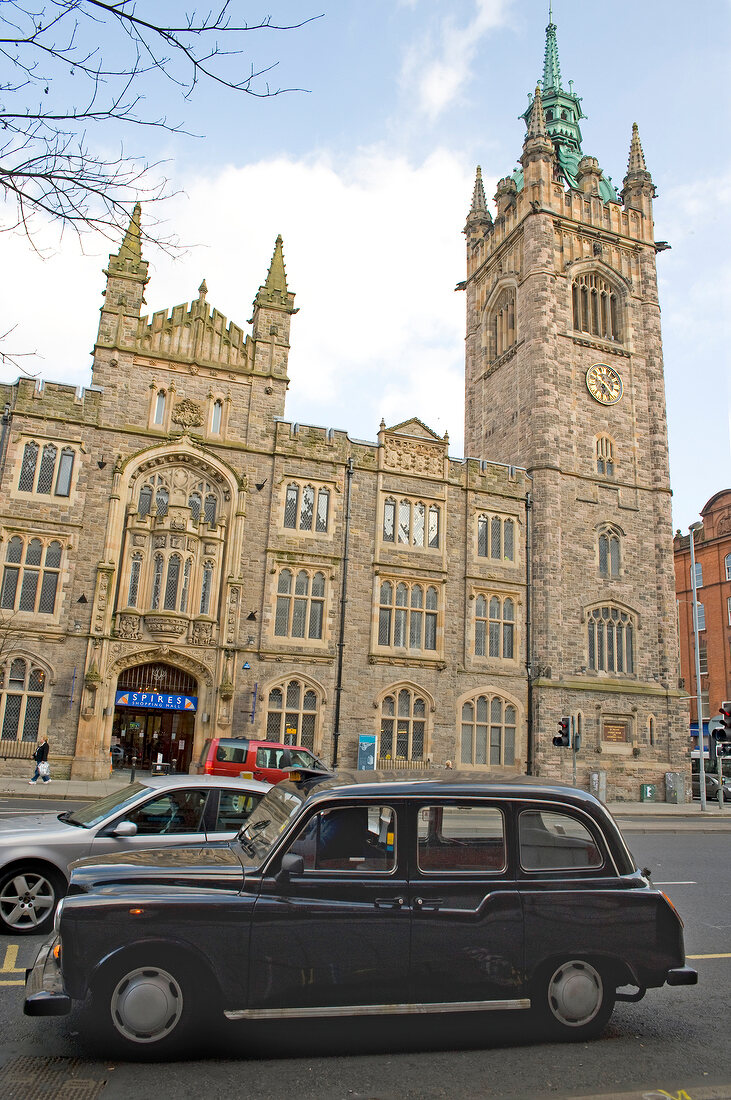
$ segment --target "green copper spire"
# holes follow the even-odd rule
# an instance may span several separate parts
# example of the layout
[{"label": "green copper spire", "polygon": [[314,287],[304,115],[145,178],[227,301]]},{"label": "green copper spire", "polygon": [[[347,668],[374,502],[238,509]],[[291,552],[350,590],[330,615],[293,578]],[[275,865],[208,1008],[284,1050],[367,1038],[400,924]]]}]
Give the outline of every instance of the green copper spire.
[{"label": "green copper spire", "polygon": [[[562,85],[557,40],[557,30],[549,8],[549,23],[546,29],[542,98],[545,132],[553,143],[560,172],[570,187],[578,189],[577,176],[578,165],[583,156],[580,119],[585,118],[581,105],[581,98],[574,93],[572,80],[568,82],[569,90],[564,90]],[[522,117],[525,121],[529,137],[536,124],[535,97],[529,94],[529,105]],[[618,196],[611,182],[602,177],[599,185],[600,195],[604,201],[618,201]],[[513,174],[518,187],[522,187],[522,173]]]},{"label": "green copper spire", "polygon": [[546,43],[544,61],[544,68],[543,85],[544,91],[552,90],[561,91],[560,66],[557,47],[556,26],[552,21],[551,12],[549,8],[549,23],[546,29]]}]

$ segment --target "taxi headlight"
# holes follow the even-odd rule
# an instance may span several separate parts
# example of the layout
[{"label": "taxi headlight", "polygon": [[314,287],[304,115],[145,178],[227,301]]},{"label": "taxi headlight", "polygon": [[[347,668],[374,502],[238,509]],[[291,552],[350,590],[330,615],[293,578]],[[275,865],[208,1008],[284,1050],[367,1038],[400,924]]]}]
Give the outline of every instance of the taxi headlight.
[{"label": "taxi headlight", "polygon": [[53,931],[54,936],[58,936],[60,931],[60,921],[66,898],[62,898],[58,904],[55,913]]}]

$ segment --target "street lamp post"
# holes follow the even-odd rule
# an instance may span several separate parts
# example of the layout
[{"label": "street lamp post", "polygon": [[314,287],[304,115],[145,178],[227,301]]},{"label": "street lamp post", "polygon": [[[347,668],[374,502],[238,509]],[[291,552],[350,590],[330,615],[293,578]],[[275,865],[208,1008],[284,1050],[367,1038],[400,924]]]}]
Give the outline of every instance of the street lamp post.
[{"label": "street lamp post", "polygon": [[700,658],[698,612],[694,543],[694,532],[702,529],[702,523],[696,522],[689,526],[692,593],[693,623],[695,654],[696,704],[698,727],[699,765],[699,787],[701,812],[706,811],[706,796],[703,723],[700,673]]}]

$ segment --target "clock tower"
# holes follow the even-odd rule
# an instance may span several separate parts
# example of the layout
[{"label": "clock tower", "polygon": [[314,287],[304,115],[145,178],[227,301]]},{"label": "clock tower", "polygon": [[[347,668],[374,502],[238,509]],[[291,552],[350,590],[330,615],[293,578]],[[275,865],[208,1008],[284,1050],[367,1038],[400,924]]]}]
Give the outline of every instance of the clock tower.
[{"label": "clock tower", "polygon": [[555,24],[547,26],[543,77],[530,98],[520,167],[497,183],[494,220],[487,206],[479,167],[465,231],[467,242],[467,301],[465,453],[526,468],[531,488],[526,511],[530,605],[526,660],[529,678],[529,765],[534,773],[571,779],[572,753],[552,745],[561,716],[570,716],[582,742],[576,759],[579,782],[586,787],[592,774],[606,772],[614,797],[638,798],[640,782],[662,780],[666,771],[687,770],[687,705],[679,685],[677,622],[673,578],[671,504],[656,255],[665,245],[654,240],[652,179],[647,169],[636,123],[632,128],[628,167],[621,193],[582,146],[582,99],[561,78]]}]

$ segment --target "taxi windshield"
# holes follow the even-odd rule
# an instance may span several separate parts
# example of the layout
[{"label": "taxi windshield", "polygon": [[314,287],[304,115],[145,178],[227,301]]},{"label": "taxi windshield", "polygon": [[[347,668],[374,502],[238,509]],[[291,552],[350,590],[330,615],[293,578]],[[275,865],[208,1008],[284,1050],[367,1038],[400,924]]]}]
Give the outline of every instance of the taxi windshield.
[{"label": "taxi windshield", "polygon": [[274,787],[269,791],[250,815],[244,827],[238,834],[238,840],[242,847],[245,861],[254,865],[261,864],[275,844],[278,838],[297,813],[305,797],[305,793],[281,784]]}]

